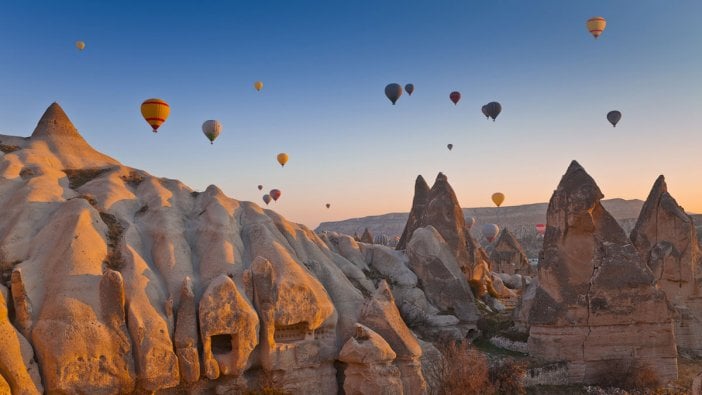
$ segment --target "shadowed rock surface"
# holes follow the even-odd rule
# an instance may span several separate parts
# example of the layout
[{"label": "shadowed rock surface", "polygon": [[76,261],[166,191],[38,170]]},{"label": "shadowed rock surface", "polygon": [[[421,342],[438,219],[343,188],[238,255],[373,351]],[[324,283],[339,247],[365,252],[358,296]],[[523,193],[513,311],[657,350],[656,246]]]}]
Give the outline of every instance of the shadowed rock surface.
[{"label": "shadowed rock surface", "polygon": [[517,274],[529,276],[534,275],[533,270],[521,246],[509,229],[503,229],[500,234],[496,242],[490,255],[490,259],[492,264],[492,270],[498,273],[513,274]]},{"label": "shadowed rock surface", "polygon": [[543,258],[538,270],[538,285],[529,315],[530,332],[528,347],[530,354],[548,361],[567,361],[569,382],[596,383],[613,364],[632,364],[647,365],[655,371],[664,383],[677,377],[677,356],[672,318],[664,292],[655,287],[655,278],[616,221],[601,205],[602,193],[594,181],[575,160],[561,180],[549,203]]},{"label": "shadowed rock surface", "polygon": [[697,239],[697,233],[693,220],[668,192],[664,177],[660,176],[656,181],[643,207],[635,227],[631,234],[631,240],[654,275],[659,288],[663,290],[675,310],[676,334],[677,345],[680,352],[702,357],[702,303],[701,274],[702,256]]}]

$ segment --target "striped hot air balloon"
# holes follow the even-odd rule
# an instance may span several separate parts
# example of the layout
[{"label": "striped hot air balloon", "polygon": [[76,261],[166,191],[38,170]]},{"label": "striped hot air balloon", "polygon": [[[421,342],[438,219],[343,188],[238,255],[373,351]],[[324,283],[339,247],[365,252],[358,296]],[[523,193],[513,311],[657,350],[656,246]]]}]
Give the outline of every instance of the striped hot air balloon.
[{"label": "striped hot air balloon", "polygon": [[588,19],[586,24],[587,28],[592,35],[597,39],[601,35],[604,30],[606,26],[606,22],[605,18],[598,16]]},{"label": "striped hot air balloon", "polygon": [[165,122],[169,115],[170,109],[168,103],[161,99],[156,98],[152,98],[144,101],[141,106],[141,111],[142,115],[148,124],[153,128],[153,132],[156,133],[159,127]]}]

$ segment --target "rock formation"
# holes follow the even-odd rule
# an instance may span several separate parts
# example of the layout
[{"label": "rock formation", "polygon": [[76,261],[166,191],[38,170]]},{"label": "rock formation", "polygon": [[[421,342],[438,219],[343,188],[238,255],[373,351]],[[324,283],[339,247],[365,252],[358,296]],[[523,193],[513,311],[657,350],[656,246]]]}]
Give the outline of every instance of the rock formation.
[{"label": "rock formation", "polygon": [[650,366],[664,383],[677,377],[677,359],[673,322],[664,292],[655,287],[655,278],[615,220],[601,205],[602,194],[594,181],[577,162],[572,162],[549,202],[543,257],[538,270],[538,285],[529,315],[530,333],[528,344],[530,354],[548,361],[567,361],[569,382],[594,383],[615,366]]},{"label": "rock formation", "polygon": [[643,207],[636,225],[631,234],[630,238],[656,279],[659,288],[663,290],[675,310],[676,338],[679,351],[702,358],[702,275],[700,271],[702,264],[702,255],[697,239],[696,229],[692,219],[668,192],[664,177],[660,176],[656,181]]},{"label": "rock formation", "polygon": [[[0,289],[0,387],[16,393],[64,393],[151,392],[179,386],[197,391],[242,392],[258,388],[263,373],[277,386],[292,393],[329,394],[338,390],[335,362],[343,345],[354,335],[362,314],[381,329],[399,357],[396,363],[405,384],[421,394],[424,380],[417,361],[421,353],[408,345],[413,337],[390,298],[374,302],[377,309],[365,307],[376,285],[366,274],[383,272],[395,278],[403,299],[427,303],[403,255],[386,247],[360,244],[348,239],[333,247],[309,230],[255,204],[231,199],[213,185],[198,193],[176,180],[163,179],[123,165],[89,146],[56,103],[45,112],[31,137],[24,138],[0,135],[0,145],[14,147],[0,151],[0,266],[3,280],[11,289]],[[12,302],[13,322],[8,321],[7,304]]]},{"label": "rock formation", "polygon": [[407,222],[396,247],[397,250],[404,250],[409,242],[412,234],[417,228],[421,227],[421,222],[427,202],[430,190],[428,185],[424,178],[420,175],[418,175],[415,182],[413,201]]},{"label": "rock formation", "polygon": [[492,270],[497,273],[514,274],[518,274],[524,276],[533,276],[533,270],[520,244],[511,232],[506,228],[501,231],[490,255],[490,260],[492,264]]},{"label": "rock formation", "polygon": [[361,324],[357,324],[355,335],[346,342],[340,352],[339,360],[349,365],[345,368],[344,392],[348,395],[379,394],[394,395],[403,395],[403,389],[399,369],[391,363],[395,360],[396,354],[385,340],[375,332]]},{"label": "rock formation", "polygon": [[368,244],[373,244],[374,240],[374,239],[368,228],[365,228],[365,229],[360,239],[361,242]]}]

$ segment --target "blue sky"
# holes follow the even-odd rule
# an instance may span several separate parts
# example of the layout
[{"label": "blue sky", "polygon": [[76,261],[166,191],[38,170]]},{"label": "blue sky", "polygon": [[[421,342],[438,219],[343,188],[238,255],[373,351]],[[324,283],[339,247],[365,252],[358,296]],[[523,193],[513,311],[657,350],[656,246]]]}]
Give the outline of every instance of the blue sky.
[{"label": "blue sky", "polygon": [[[665,174],[671,191],[686,209],[702,213],[701,148],[702,94],[702,2],[637,0],[572,2],[556,1],[360,1],[235,1],[165,2],[13,1],[0,5],[0,121],[0,133],[29,135],[45,108],[53,101],[58,101],[90,144],[128,165],[165,177],[178,178],[197,190],[214,183],[235,199],[260,201],[259,184],[283,190],[283,198],[271,206],[291,219],[313,227],[323,221],[410,209],[414,177],[421,173],[431,182],[439,170],[447,174],[463,206],[488,206],[492,192],[501,191],[507,195],[506,205],[546,201],[572,158],[578,160],[596,180],[607,197],[645,198],[657,174]],[[171,103],[171,116],[155,136],[138,113],[141,101],[156,96]],[[389,82],[414,83],[415,93],[392,106],[382,93]],[[225,130],[212,147],[199,129],[205,119],[221,119]],[[605,32],[597,41],[586,31],[585,20],[598,14],[609,20]],[[481,117],[480,106],[494,99],[503,103],[503,112],[494,123]],[[622,122],[613,129],[604,117],[613,108],[623,112]],[[289,152],[291,160],[283,170],[275,161],[277,152]],[[463,98],[456,107],[447,98],[452,89],[462,91]],[[77,39],[88,44],[82,53],[73,48]],[[256,79],[266,84],[260,93],[252,88]]]}]

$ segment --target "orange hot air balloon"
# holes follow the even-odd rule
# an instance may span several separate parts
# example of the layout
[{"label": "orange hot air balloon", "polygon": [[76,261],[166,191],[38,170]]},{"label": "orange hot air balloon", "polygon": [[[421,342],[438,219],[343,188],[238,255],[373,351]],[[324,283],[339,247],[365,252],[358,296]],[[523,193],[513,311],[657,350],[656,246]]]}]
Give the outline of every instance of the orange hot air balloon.
[{"label": "orange hot air balloon", "polygon": [[272,189],[269,193],[270,197],[275,201],[276,201],[280,198],[281,194],[282,194],[280,190],[276,189]]},{"label": "orange hot air balloon", "polygon": [[277,156],[277,160],[281,166],[282,167],[284,167],[287,162],[288,162],[289,158],[288,154],[284,153],[279,153]]},{"label": "orange hot air balloon", "polygon": [[144,101],[141,106],[141,111],[142,115],[148,124],[153,128],[153,132],[156,133],[159,127],[165,122],[169,115],[170,111],[170,107],[168,103],[161,99],[156,98],[152,98]]},{"label": "orange hot air balloon", "polygon": [[598,17],[593,17],[589,19],[586,23],[587,28],[592,35],[597,39],[601,35],[604,30],[606,26],[606,21],[604,17],[596,16]]},{"label": "orange hot air balloon", "polygon": [[254,83],[254,87],[257,91],[261,91],[263,87],[263,82],[261,81],[257,81]]},{"label": "orange hot air balloon", "polygon": [[502,203],[503,203],[505,199],[505,195],[503,193],[497,192],[493,194],[491,198],[494,204],[498,207],[500,207]]}]

